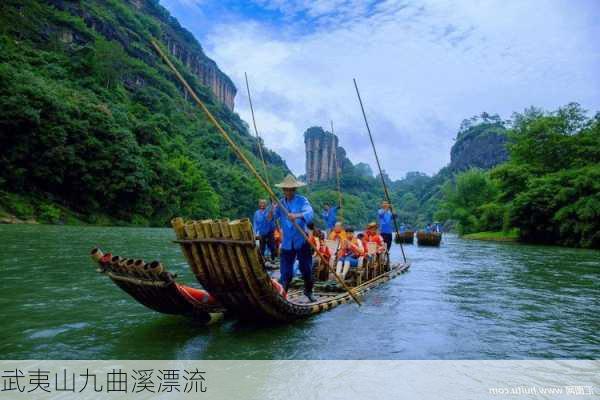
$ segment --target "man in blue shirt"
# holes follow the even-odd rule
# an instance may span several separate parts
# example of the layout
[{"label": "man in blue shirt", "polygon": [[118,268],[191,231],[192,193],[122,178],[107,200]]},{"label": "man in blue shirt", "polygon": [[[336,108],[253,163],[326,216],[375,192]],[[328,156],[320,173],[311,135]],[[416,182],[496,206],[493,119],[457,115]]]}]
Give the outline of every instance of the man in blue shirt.
[{"label": "man in blue shirt", "polygon": [[261,255],[265,258],[265,251],[268,247],[271,260],[275,257],[275,240],[274,235],[275,225],[273,220],[268,220],[269,209],[267,209],[267,201],[263,199],[260,199],[258,205],[258,209],[255,213],[253,219],[253,224],[255,233],[259,240],[259,250]]},{"label": "man in blue shirt", "polygon": [[381,205],[381,207],[378,211],[378,224],[380,229],[380,233],[383,239],[387,246],[387,252],[389,253],[391,247],[393,230],[394,229],[393,220],[394,217],[390,208],[390,205],[388,201],[384,200]]},{"label": "man in blue shirt", "polygon": [[312,272],[312,250],[310,245],[304,237],[296,228],[292,222],[296,222],[305,233],[307,233],[307,224],[313,220],[313,209],[308,200],[304,197],[296,194],[296,188],[306,185],[302,182],[298,182],[291,174],[286,176],[282,182],[276,186],[282,188],[285,196],[280,200],[287,213],[274,203],[267,219],[271,220],[274,218],[279,220],[282,231],[283,240],[281,245],[280,258],[280,283],[287,292],[290,283],[293,277],[293,265],[297,258],[299,264],[299,268],[302,274],[304,282],[304,295],[312,302],[316,301],[312,294],[313,283]]},{"label": "man in blue shirt", "polygon": [[321,214],[322,218],[326,225],[327,233],[328,234],[334,227],[336,223],[337,211],[337,207],[333,206],[330,206],[329,203],[324,203],[324,209]]}]

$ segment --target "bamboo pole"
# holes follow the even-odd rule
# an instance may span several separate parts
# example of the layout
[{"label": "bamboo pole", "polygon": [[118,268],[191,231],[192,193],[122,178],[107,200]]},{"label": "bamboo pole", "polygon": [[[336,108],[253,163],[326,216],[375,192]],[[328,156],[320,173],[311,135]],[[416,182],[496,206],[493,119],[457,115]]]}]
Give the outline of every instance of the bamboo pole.
[{"label": "bamboo pole", "polygon": [[389,193],[383,174],[379,159],[371,132],[366,115],[362,101],[357,84],[356,79],[353,78],[353,80],[365,123],[372,147],[375,157],[378,168],[386,199],[390,206],[390,210],[392,213],[392,217],[396,233],[397,240],[402,252],[404,263],[406,263],[406,258],[404,250],[401,242],[399,242],[400,235],[396,216],[393,210],[391,199]]},{"label": "bamboo pole", "polygon": [[270,186],[269,176],[267,170],[266,163],[264,157],[261,140],[261,138],[257,129],[255,118],[254,110],[249,87],[248,77],[245,71],[245,80],[251,113],[253,125],[258,146],[259,153],[262,163],[264,172],[264,176],[266,183]]},{"label": "bamboo pole", "polygon": [[[289,213],[274,192],[257,171],[256,169],[231,138],[227,132],[222,127],[205,105],[199,98],[191,87],[168,58],[154,39],[151,39],[151,43],[157,52],[173,72],[179,81],[188,91],[196,103],[202,110],[210,121],[228,144],[237,156],[256,178],[259,182],[281,209],[289,220]],[[335,272],[320,253],[316,247],[308,240],[308,236],[295,220],[290,220],[295,228],[316,252],[316,253],[332,272],[340,284],[349,294],[359,306],[362,305],[355,294]]]},{"label": "bamboo pole", "polygon": [[[257,142],[259,153],[263,165],[264,177],[266,182],[269,187],[271,186],[268,172],[266,164],[262,145],[262,141],[257,128],[251,95],[249,85],[247,73],[245,71],[245,80],[247,91],[249,103],[251,111],[252,120],[256,138],[257,138]],[[280,225],[277,220],[276,225],[277,229],[280,230]],[[275,256],[271,255],[274,260]]]},{"label": "bamboo pole", "polygon": [[[343,200],[340,183],[340,170],[339,161],[337,157],[337,147],[335,150],[334,156],[335,160],[336,176],[338,196],[339,209],[340,213],[340,220],[343,224],[344,221],[343,214]],[[331,133],[334,134],[334,131],[333,122],[331,119]]]}]

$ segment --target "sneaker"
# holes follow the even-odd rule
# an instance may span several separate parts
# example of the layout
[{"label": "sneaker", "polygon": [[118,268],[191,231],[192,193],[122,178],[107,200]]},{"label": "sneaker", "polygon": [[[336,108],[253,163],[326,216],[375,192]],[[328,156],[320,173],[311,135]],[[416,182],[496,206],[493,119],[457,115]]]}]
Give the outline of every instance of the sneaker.
[{"label": "sneaker", "polygon": [[311,302],[315,302],[317,301],[315,297],[314,297],[312,293],[304,293],[307,299]]}]

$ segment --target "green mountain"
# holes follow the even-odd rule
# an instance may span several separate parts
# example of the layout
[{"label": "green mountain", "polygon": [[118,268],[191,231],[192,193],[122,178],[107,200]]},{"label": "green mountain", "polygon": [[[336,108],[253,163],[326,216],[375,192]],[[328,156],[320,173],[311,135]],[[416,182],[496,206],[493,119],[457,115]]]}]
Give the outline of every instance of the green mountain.
[{"label": "green mountain", "polygon": [[[46,222],[76,222],[164,225],[175,215],[197,218],[212,217],[238,217],[250,214],[263,191],[240,163],[205,117],[200,113],[151,47],[150,39],[157,38],[204,102],[258,167],[257,142],[248,132],[248,126],[233,111],[236,88],[232,82],[204,53],[200,45],[156,0],[95,0],[65,1],[7,0],[0,5],[0,212],[23,218],[35,217]],[[266,150],[265,155],[272,179],[280,179],[289,169],[276,153]]]}]

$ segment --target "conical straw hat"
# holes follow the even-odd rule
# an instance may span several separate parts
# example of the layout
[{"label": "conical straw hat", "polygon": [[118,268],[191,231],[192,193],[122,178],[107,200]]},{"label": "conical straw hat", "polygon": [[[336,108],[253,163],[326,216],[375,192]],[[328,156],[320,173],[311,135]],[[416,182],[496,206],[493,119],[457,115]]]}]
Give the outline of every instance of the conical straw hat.
[{"label": "conical straw hat", "polygon": [[296,188],[301,187],[306,185],[305,183],[297,180],[293,175],[289,174],[288,174],[281,183],[275,185],[276,187],[283,188]]}]

